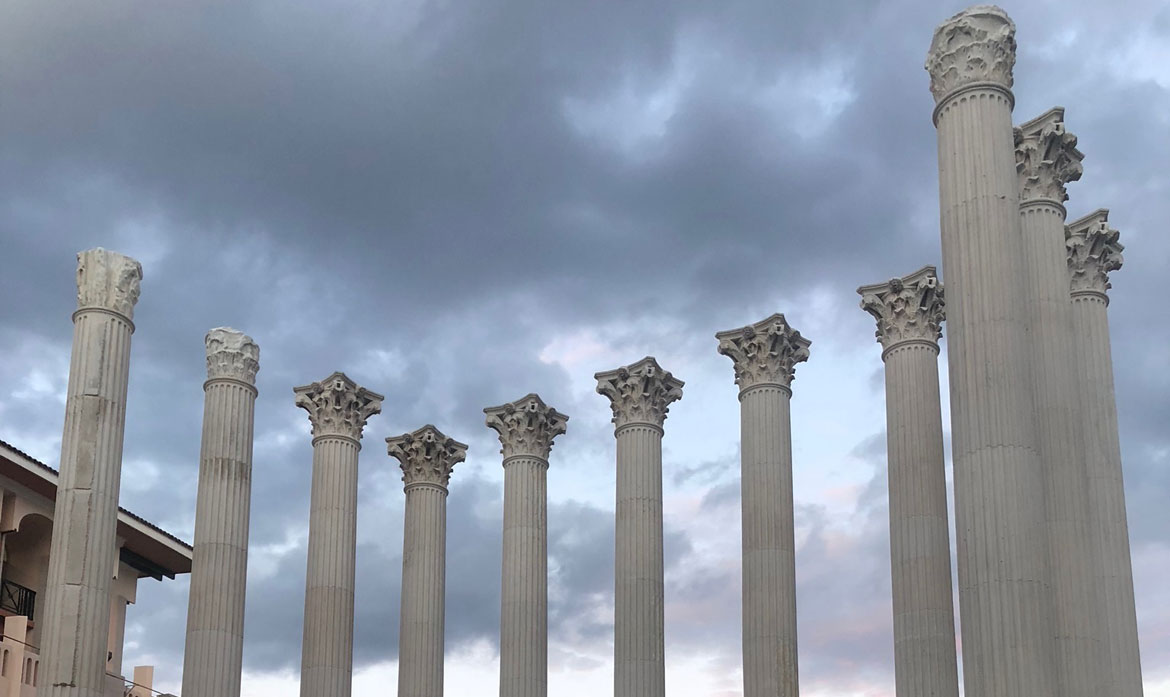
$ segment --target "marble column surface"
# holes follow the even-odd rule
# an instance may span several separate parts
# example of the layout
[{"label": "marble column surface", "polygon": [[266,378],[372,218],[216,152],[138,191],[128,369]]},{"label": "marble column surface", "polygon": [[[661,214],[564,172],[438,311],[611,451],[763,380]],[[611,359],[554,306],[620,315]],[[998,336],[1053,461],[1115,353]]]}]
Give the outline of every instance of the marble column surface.
[{"label": "marble column surface", "polygon": [[369,417],[380,413],[383,396],[358,385],[342,372],[336,372],[323,380],[295,388],[296,405],[309,413],[313,437],[313,460],[300,691],[301,697],[347,697],[351,694],[352,682],[358,457],[362,432]]},{"label": "marble column surface", "polygon": [[927,266],[909,275],[883,283],[860,287],[861,307],[875,318],[885,371],[890,532],[896,693],[900,697],[958,697],[958,682],[944,449],[938,369],[939,341],[945,313],[944,291],[933,267]]},{"label": "marble column surface", "polygon": [[1110,272],[1120,269],[1123,261],[1119,232],[1109,225],[1107,210],[1100,209],[1066,226],[1066,244],[1072,306],[1072,340],[1081,410],[1079,423],[1085,444],[1090,522],[1095,548],[1101,555],[1095,572],[1107,659],[1106,682],[1100,693],[1117,697],[1140,697],[1143,693],[1131,560],[1107,310]]},{"label": "marble column surface", "polygon": [[534,393],[516,401],[485,409],[486,425],[499,433],[505,473],[504,500],[500,650],[500,697],[547,697],[547,481],[548,459],[555,437],[565,432],[568,418],[547,405]]},{"label": "marble column surface", "polygon": [[1055,107],[1015,129],[1016,159],[1020,197],[1020,218],[1025,274],[1024,301],[1029,317],[1029,345],[1036,430],[1044,475],[1051,574],[1057,691],[1063,697],[1095,697],[1102,694],[1105,665],[1094,571],[1100,559],[1090,532],[1088,488],[1076,374],[1069,369],[1075,360],[1072,342],[1072,317],[1064,233],[1066,184],[1081,178],[1083,154],[1076,148],[1077,138],[1065,129],[1063,108]]},{"label": "marble column surface", "polygon": [[796,364],[808,360],[810,342],[789,326],[783,314],[776,314],[744,328],[716,333],[719,352],[733,361],[741,408],[741,436],[743,659],[744,697],[796,696],[799,690],[797,633],[794,521],[790,402]]},{"label": "marble column surface", "polygon": [[681,398],[684,383],[660,367],[652,356],[627,366],[595,374],[598,392],[610,400],[615,428],[617,481],[616,492],[615,621],[614,697],[665,697],[663,528],[662,511],[662,449],[663,426],[670,404]]},{"label": "marble column surface", "polygon": [[942,259],[947,288],[948,341],[960,608],[965,694],[974,696],[1017,697],[1052,697],[1057,693],[1044,477],[1036,437],[1031,375],[1025,284],[1012,120],[1012,72],[1015,56],[1015,26],[997,6],[976,6],[954,16],[937,27],[925,62],[936,104],[934,115],[938,138]]},{"label": "marble column surface", "polygon": [[442,697],[444,672],[446,507],[449,480],[454,466],[465,459],[468,446],[446,436],[430,424],[410,433],[386,439],[388,454],[398,460],[402,469],[405,495],[404,532],[399,644],[398,697]]},{"label": "marble column surface", "polygon": [[117,560],[115,538],[123,444],[133,310],[139,296],[142,270],[137,260],[99,248],[79,253],[77,270],[78,308],[73,315],[74,328],[57,491],[42,620],[40,695],[44,697],[103,697],[105,691],[110,609],[110,587]]},{"label": "marble column surface", "polygon": [[184,659],[182,694],[186,697],[239,697],[241,689],[244,619],[253,450],[255,380],[259,365],[259,348],[252,338],[234,329],[220,327],[210,330],[205,338],[207,370],[193,557]]}]

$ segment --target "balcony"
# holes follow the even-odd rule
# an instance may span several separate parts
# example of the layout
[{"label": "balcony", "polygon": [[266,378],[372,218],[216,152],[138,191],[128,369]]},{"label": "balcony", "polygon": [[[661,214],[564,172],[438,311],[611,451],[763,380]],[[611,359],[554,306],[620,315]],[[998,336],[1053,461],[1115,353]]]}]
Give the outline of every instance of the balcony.
[{"label": "balcony", "polygon": [[30,589],[9,580],[2,580],[0,584],[0,615],[7,616],[23,616],[27,618],[34,617],[36,598],[36,592]]}]

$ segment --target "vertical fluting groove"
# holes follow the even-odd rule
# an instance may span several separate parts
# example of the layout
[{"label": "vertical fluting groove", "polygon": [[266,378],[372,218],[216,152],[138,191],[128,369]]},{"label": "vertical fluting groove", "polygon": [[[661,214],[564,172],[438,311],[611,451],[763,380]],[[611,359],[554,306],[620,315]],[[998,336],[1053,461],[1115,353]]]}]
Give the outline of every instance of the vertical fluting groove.
[{"label": "vertical fluting groove", "polygon": [[50,697],[103,697],[105,690],[111,583],[116,540],[115,536],[123,445],[130,346],[133,325],[123,316],[103,309],[83,308],[75,314],[72,352],[46,591],[42,652],[43,676],[40,691]]},{"label": "vertical fluting groove", "polygon": [[942,251],[947,289],[947,314],[960,606],[965,692],[973,697],[1050,697],[1056,693],[1044,476],[1036,444],[1027,338],[1016,169],[1009,93],[997,87],[971,86],[959,94],[944,98],[937,113]]},{"label": "vertical fluting groove", "polygon": [[664,628],[664,589],[661,427],[646,423],[629,423],[616,430],[617,469],[615,587],[615,697],[665,697]]},{"label": "vertical fluting groove", "polygon": [[357,486],[359,444],[350,437],[326,435],[314,439],[313,467],[307,563],[306,592],[300,691],[301,697],[348,697],[351,693],[352,675]]},{"label": "vertical fluting groove", "polygon": [[205,403],[196,514],[196,523],[183,676],[183,696],[188,697],[239,697],[241,682],[253,439],[255,390],[251,386],[232,380],[216,379],[205,384]]},{"label": "vertical fluting groove", "polygon": [[942,426],[936,345],[918,341],[894,346],[885,353],[890,541],[891,546],[896,692],[899,697],[958,697],[958,683]]},{"label": "vertical fluting groove", "polygon": [[1029,318],[1029,341],[1038,443],[1044,473],[1049,544],[1058,695],[1065,697],[1095,697],[1103,693],[1106,662],[1100,637],[1101,625],[1094,570],[1100,557],[1091,528],[1083,427],[1073,366],[1075,361],[1063,205],[1041,200],[1024,203],[1019,210],[1025,268],[1025,295]]},{"label": "vertical fluting groove", "polygon": [[744,697],[796,696],[798,692],[797,631],[794,522],[790,410],[790,389],[779,384],[761,384],[741,391],[742,572]]},{"label": "vertical fluting groove", "polygon": [[1110,683],[1107,694],[1118,697],[1141,697],[1143,693],[1136,612],[1114,383],[1106,295],[1098,293],[1077,293],[1071,298],[1077,374],[1080,378],[1081,427],[1084,433],[1092,535],[1101,559],[1096,572],[1097,587],[1108,660]]},{"label": "vertical fluting groove", "polygon": [[447,489],[435,484],[423,483],[406,486],[406,492],[399,646],[398,697],[441,697],[443,693],[446,509]]},{"label": "vertical fluting groove", "polygon": [[504,503],[500,659],[500,697],[545,697],[547,693],[547,504],[546,481],[547,461],[534,456],[513,456],[505,460],[505,499]]}]

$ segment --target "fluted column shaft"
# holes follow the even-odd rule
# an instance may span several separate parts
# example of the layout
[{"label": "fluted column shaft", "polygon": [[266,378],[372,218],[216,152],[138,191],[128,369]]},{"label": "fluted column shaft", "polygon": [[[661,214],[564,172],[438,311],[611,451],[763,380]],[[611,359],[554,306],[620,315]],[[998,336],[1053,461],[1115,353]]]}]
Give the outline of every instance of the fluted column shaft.
[{"label": "fluted column shaft", "polygon": [[304,697],[330,696],[345,697],[351,694],[352,671],[358,465],[359,442],[346,436],[324,435],[313,440],[313,468],[310,513],[300,694]]},{"label": "fluted column shaft", "polygon": [[440,697],[443,693],[443,672],[445,609],[446,488],[432,483],[418,483],[406,486],[406,492],[399,645],[398,697]]},{"label": "fluted column shaft", "polygon": [[1025,297],[1029,315],[1029,337],[1037,433],[1043,463],[1052,588],[1053,617],[1058,693],[1063,697],[1096,697],[1102,693],[1105,664],[1100,635],[1101,625],[1094,573],[1098,554],[1091,532],[1087,477],[1076,373],[1069,368],[1076,362],[1072,341],[1072,312],[1064,234],[1065,208],[1055,200],[1033,199],[1021,203],[1020,216],[1025,266]]},{"label": "fluted column shaft", "polygon": [[665,693],[664,625],[664,581],[662,491],[662,427],[649,423],[629,423],[616,429],[616,465],[615,642],[615,697],[662,697]]},{"label": "fluted column shaft", "polygon": [[958,685],[944,453],[936,342],[919,340],[896,343],[883,353],[885,368],[890,533],[894,627],[896,694],[900,697],[957,697]]},{"label": "fluted column shaft", "polygon": [[743,628],[744,696],[751,697],[777,695],[794,696],[798,694],[797,636],[794,521],[790,411],[791,390],[785,385],[762,383],[751,386],[740,392],[741,413]]},{"label": "fluted column shaft", "polygon": [[195,531],[182,692],[187,697],[238,697],[241,689],[243,640],[252,467],[255,388],[245,381],[229,378],[212,378],[204,385],[205,399]]},{"label": "fluted column shaft", "polygon": [[43,670],[39,689],[43,695],[54,697],[102,697],[105,692],[111,585],[117,554],[115,536],[123,446],[133,304],[137,297],[141,268],[134,260],[100,249],[78,254],[79,309],[73,314],[74,330],[57,492],[46,585],[45,609],[41,651]]},{"label": "fluted column shaft", "polygon": [[942,257],[948,291],[948,340],[960,609],[965,690],[967,697],[1049,697],[1057,693],[1044,480],[1036,438],[1028,344],[1018,190],[1011,111],[1013,104],[1011,72],[1015,53],[1014,25],[1000,9],[981,5],[960,13],[937,28],[927,62],[937,106],[934,113],[938,136]]},{"label": "fluted column shaft", "polygon": [[505,481],[503,535],[501,639],[500,650],[500,697],[545,697],[547,690],[547,500],[546,484],[548,461],[529,455],[517,455],[504,459]]},{"label": "fluted column shaft", "polygon": [[1084,431],[1093,535],[1102,556],[1097,578],[1109,664],[1110,694],[1119,697],[1141,697],[1143,690],[1129,538],[1123,479],[1107,308],[1108,300],[1103,292],[1073,292],[1072,307],[1076,362],[1082,413],[1080,424]]}]

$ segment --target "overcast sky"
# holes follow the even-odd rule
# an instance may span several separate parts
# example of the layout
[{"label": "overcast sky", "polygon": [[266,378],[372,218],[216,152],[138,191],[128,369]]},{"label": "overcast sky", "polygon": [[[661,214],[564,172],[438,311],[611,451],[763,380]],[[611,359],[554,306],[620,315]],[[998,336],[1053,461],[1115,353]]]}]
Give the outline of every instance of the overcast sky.
[{"label": "overcast sky", "polygon": [[[612,690],[613,440],[609,409],[590,376],[651,354],[687,384],[664,427],[668,690],[676,697],[740,695],[738,409],[731,362],[716,353],[714,334],[780,312],[813,343],[809,362],[797,368],[793,407],[801,684],[809,697],[894,695],[881,362],[872,319],[858,308],[855,288],[939,262],[936,139],[923,63],[934,26],[963,5],[922,0],[785,2],[750,0],[617,3],[270,1],[53,3],[7,0],[0,14],[0,437],[56,467],[69,359],[76,251],[101,245],[140,259],[145,275],[135,317],[121,503],[188,540],[193,530],[207,328],[228,324],[254,336],[260,347],[244,688],[246,697],[295,695],[300,650],[311,451],[307,414],[295,408],[291,389],[339,370],[386,397],[382,414],[369,420],[361,460],[354,697],[387,695],[395,682],[403,502],[399,473],[382,440],[430,422],[471,447],[451,481],[449,503],[446,694],[456,697],[491,695],[497,680],[502,473],[495,434],[483,425],[482,409],[535,392],[572,419],[551,454],[550,497],[550,693],[562,697],[608,694]],[[1170,10],[1164,0],[1011,3],[1018,30],[1015,119],[1021,123],[1059,103],[1086,156],[1084,180],[1070,185],[1069,219],[1106,206],[1127,247],[1110,310],[1147,696],[1170,695],[1170,529],[1170,331],[1163,294],[1170,261]],[[129,615],[125,667],[154,663],[159,688],[179,692],[188,584],[144,580]]]}]

